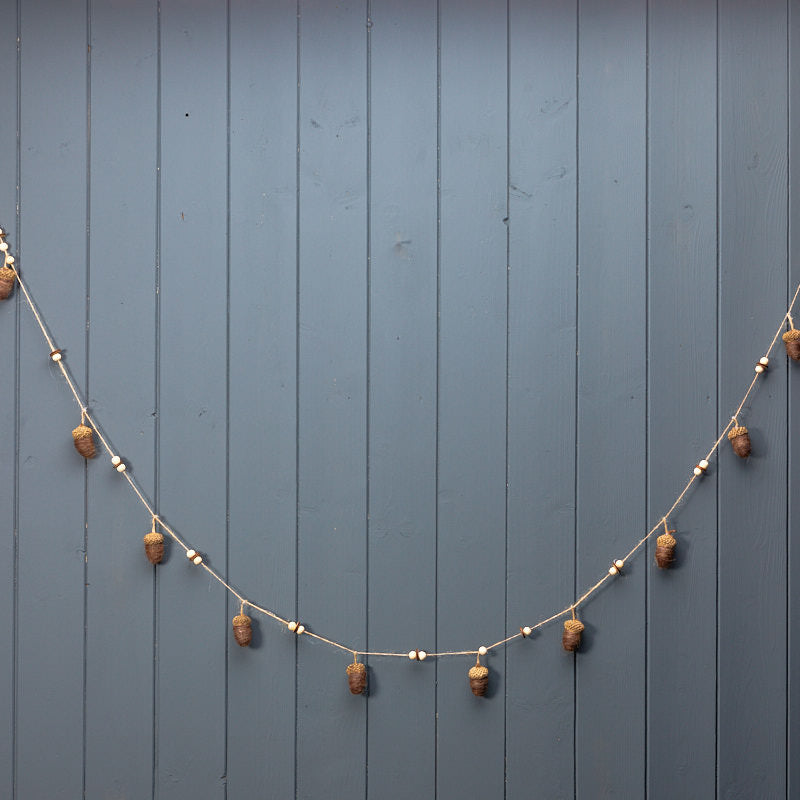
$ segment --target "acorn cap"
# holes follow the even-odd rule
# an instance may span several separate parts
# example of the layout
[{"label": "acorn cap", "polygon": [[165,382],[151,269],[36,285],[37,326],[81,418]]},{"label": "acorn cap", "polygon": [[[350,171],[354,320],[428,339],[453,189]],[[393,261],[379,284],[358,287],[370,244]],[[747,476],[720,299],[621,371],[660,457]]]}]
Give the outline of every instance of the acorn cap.
[{"label": "acorn cap", "polygon": [[72,435],[74,440],[78,440],[92,435],[92,428],[83,424],[81,424],[74,429],[73,428]]},{"label": "acorn cap", "polygon": [[748,429],[744,426],[735,426],[729,430],[728,435],[729,440],[732,440],[737,437],[748,433]]},{"label": "acorn cap", "polygon": [[249,616],[242,614],[238,614],[233,618],[232,623],[234,627],[247,626],[251,626],[251,619]]},{"label": "acorn cap", "polygon": [[158,544],[163,542],[164,538],[163,534],[155,531],[151,531],[144,536],[143,539],[145,545],[152,544]]},{"label": "acorn cap", "polygon": [[791,328],[782,335],[782,340],[785,342],[795,341],[800,340],[800,329]]},{"label": "acorn cap", "polygon": [[672,535],[668,533],[664,533],[657,537],[657,546],[664,547],[668,547],[673,548],[676,544],[676,539]]},{"label": "acorn cap", "polygon": [[356,662],[348,665],[346,669],[346,674],[349,676],[354,674],[358,674],[363,673],[367,670],[364,664],[360,662]]},{"label": "acorn cap", "polygon": [[488,667],[481,665],[476,665],[471,667],[468,673],[469,680],[480,679],[488,677],[489,671]]},{"label": "acorn cap", "polygon": [[579,633],[583,631],[585,626],[580,620],[576,619],[569,619],[564,622],[564,627],[566,631]]}]

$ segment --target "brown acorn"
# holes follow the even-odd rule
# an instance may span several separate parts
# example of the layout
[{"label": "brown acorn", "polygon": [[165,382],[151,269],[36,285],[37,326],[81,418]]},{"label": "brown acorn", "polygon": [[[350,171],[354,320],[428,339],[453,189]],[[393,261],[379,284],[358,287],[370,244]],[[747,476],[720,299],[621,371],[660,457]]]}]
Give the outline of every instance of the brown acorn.
[{"label": "brown acorn", "polygon": [[16,278],[16,274],[14,270],[7,266],[0,267],[0,300],[5,300],[11,295]]},{"label": "brown acorn", "polygon": [[349,689],[352,695],[364,694],[366,690],[367,676],[367,670],[365,664],[358,662],[353,662],[347,666],[346,671],[348,680]]},{"label": "brown acorn", "polygon": [[565,650],[572,652],[578,649],[581,643],[581,635],[585,626],[580,620],[574,619],[569,619],[564,622],[564,630],[562,636],[562,645]]},{"label": "brown acorn", "polygon": [[728,437],[735,453],[742,458],[747,458],[751,452],[751,444],[749,434],[746,427],[736,425],[728,433]]},{"label": "brown acorn", "polygon": [[655,558],[659,568],[665,569],[670,567],[674,561],[674,551],[676,544],[676,540],[671,534],[671,532],[665,532],[657,537],[656,544]]},{"label": "brown acorn", "polygon": [[800,330],[792,328],[783,334],[782,338],[785,344],[787,355],[796,361],[800,361]]},{"label": "brown acorn", "polygon": [[234,617],[232,621],[234,637],[239,645],[243,647],[250,645],[252,637],[251,618],[244,614],[239,614]]},{"label": "brown acorn", "polygon": [[488,686],[488,682],[489,668],[478,663],[468,671],[469,682],[471,690],[475,696],[484,696]]},{"label": "brown acorn", "polygon": [[144,536],[144,543],[146,556],[152,564],[157,564],[162,561],[164,554],[164,536],[156,531],[152,531]]},{"label": "brown acorn", "polygon": [[81,424],[72,431],[74,445],[77,451],[86,459],[95,457],[95,446],[93,440],[93,432],[92,428],[83,424]]}]

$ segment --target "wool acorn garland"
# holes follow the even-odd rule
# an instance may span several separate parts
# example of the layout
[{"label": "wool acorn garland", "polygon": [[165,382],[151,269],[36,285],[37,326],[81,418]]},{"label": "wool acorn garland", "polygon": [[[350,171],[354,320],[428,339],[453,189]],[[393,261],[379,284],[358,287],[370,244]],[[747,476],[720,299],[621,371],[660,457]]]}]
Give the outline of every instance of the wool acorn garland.
[{"label": "wool acorn garland", "polygon": [[666,518],[663,521],[665,532],[657,537],[656,544],[655,557],[658,567],[662,569],[666,569],[671,567],[674,561],[674,552],[676,544],[676,539],[671,535],[676,531],[668,529]]},{"label": "wool acorn garland", "polygon": [[472,692],[475,696],[485,696],[488,685],[489,668],[480,664],[479,655],[476,659],[476,663],[468,672],[469,685]]},{"label": "wool acorn garland", "polygon": [[349,691],[354,695],[365,694],[367,683],[367,670],[365,665],[357,661],[354,654],[354,661],[346,667],[346,672],[348,680]]},{"label": "wool acorn garland", "polygon": [[800,330],[796,329],[793,326],[781,336],[785,346],[787,355],[795,361],[800,361]]},{"label": "wool acorn garland", "polygon": [[155,517],[151,531],[145,535],[143,539],[146,556],[151,563],[155,565],[160,563],[163,559],[164,553],[164,535],[155,530]]},{"label": "wool acorn garland", "polygon": [[87,459],[94,458],[96,451],[93,436],[93,429],[85,424],[83,418],[81,424],[72,430],[73,443],[78,453]]},{"label": "wool acorn garland", "polygon": [[5,300],[11,295],[16,278],[16,272],[10,267],[6,265],[0,268],[0,300]]},{"label": "wool acorn garland", "polygon": [[14,258],[8,255],[8,245],[4,240],[5,232],[0,228],[0,250],[4,255],[4,262],[2,267],[0,267],[0,300],[5,300],[10,296],[16,279],[16,271],[9,265],[14,263]]},{"label": "wool acorn garland", "polygon": [[233,617],[232,624],[234,637],[237,643],[243,647],[249,646],[252,639],[252,621],[250,617],[241,612]]},{"label": "wool acorn garland", "polygon": [[564,622],[564,630],[562,634],[562,645],[564,649],[569,652],[575,652],[580,646],[582,633],[585,627],[584,624],[573,616],[573,618],[569,619]]},{"label": "wool acorn garland", "polygon": [[740,426],[737,424],[731,428],[727,435],[733,450],[739,458],[747,458],[751,452],[751,443],[748,430],[745,426]]}]

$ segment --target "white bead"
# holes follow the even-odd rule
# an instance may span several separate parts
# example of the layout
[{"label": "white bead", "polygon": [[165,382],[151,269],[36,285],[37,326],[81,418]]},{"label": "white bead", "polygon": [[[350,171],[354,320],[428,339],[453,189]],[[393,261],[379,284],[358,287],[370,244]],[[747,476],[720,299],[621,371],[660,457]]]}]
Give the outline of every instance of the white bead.
[{"label": "white bead", "polygon": [[11,264],[15,263],[15,260],[13,256],[8,256],[6,259],[7,264]]},{"label": "white bead", "polygon": [[758,375],[759,374],[763,373],[765,370],[764,366],[760,364],[755,367],[755,371]]},{"label": "white bead", "polygon": [[699,467],[700,466],[696,466],[693,470],[694,475],[696,476],[700,476],[703,472]]},{"label": "white bead", "polygon": [[111,461],[112,465],[116,467],[117,466],[121,463],[121,459],[118,455],[114,455],[113,457],[112,455]]},{"label": "white bead", "polygon": [[299,624],[296,629],[296,631],[295,631],[297,635],[300,635],[305,632],[305,628],[303,624]]},{"label": "white bead", "polygon": [[624,561],[620,559],[618,559],[614,561],[614,566],[618,567],[616,568],[618,569],[622,569],[624,565]]},{"label": "white bead", "polygon": [[769,358],[765,356],[759,359],[759,364],[763,365],[764,367],[768,366],[769,362]]},{"label": "white bead", "polygon": [[196,557],[197,553],[194,549],[189,549],[186,553],[186,555],[189,560],[193,560]]},{"label": "white bead", "polygon": [[122,473],[126,471],[126,465],[123,463],[119,463],[121,464],[117,465],[116,470],[117,472]]},{"label": "white bead", "polygon": [[426,659],[427,655],[426,651],[422,650],[418,650],[418,658],[421,662],[422,661]]},{"label": "white bead", "polygon": [[59,352],[55,352],[57,353],[53,353],[51,357],[54,362],[60,362],[62,358],[62,354]]},{"label": "white bead", "polygon": [[193,564],[196,565],[200,565],[202,562],[202,557],[198,554],[193,560]]},{"label": "white bead", "polygon": [[704,459],[699,462],[699,464],[700,468],[704,470],[708,468],[709,464],[708,460]]},{"label": "white bead", "polygon": [[610,575],[615,575],[619,572],[616,566],[611,566],[608,571]]},{"label": "white bead", "polygon": [[4,235],[4,232],[2,228],[0,228],[0,236]]},{"label": "white bead", "polygon": [[482,656],[486,655],[488,651],[486,647],[481,645],[478,649],[478,654]]},{"label": "white bead", "polygon": [[6,242],[2,242],[1,244],[0,242],[0,251],[2,251],[4,252],[8,250],[8,245]]},{"label": "white bead", "polygon": [[298,623],[295,621],[290,621],[287,625],[287,626],[290,631],[295,632],[298,627]]},{"label": "white bead", "polygon": [[522,631],[523,635],[527,637],[531,635],[532,631],[531,627],[527,626],[525,626]]},{"label": "white bead", "polygon": [[411,660],[416,660],[417,658],[417,651],[415,650],[410,650],[408,654],[408,658]]}]

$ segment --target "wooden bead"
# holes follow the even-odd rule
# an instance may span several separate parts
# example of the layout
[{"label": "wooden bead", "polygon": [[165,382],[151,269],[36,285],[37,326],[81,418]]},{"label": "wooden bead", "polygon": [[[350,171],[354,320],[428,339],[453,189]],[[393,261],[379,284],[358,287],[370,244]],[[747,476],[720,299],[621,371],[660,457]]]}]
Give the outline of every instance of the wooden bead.
[{"label": "wooden bead", "polygon": [[348,665],[346,669],[346,673],[348,678],[348,683],[351,694],[357,695],[366,693],[367,677],[367,670],[365,665],[359,662],[355,662]]},{"label": "wooden bead", "polygon": [[96,454],[96,451],[93,439],[93,430],[91,427],[81,424],[72,431],[73,442],[76,449],[80,455],[87,459],[93,458]]},{"label": "wooden bead", "polygon": [[163,560],[164,552],[164,537],[160,532],[152,531],[144,536],[144,542],[145,552],[150,562],[155,565],[159,563]]},{"label": "wooden bead", "polygon": [[751,443],[748,430],[745,426],[734,426],[728,433],[728,438],[731,444],[733,451],[741,458],[747,458],[751,452]]},{"label": "wooden bead", "polygon": [[471,690],[475,696],[484,696],[488,686],[488,681],[489,671],[487,666],[477,664],[470,668],[468,674],[469,684]]},{"label": "wooden bead", "polygon": [[579,648],[581,641],[581,636],[585,626],[580,620],[574,619],[569,619],[564,622],[564,630],[562,634],[562,645],[565,650],[571,652],[575,651]]},{"label": "wooden bead", "polygon": [[252,635],[251,618],[243,614],[239,614],[233,617],[232,624],[234,637],[237,643],[243,647],[247,646],[251,643]]}]

